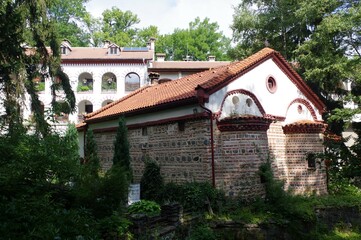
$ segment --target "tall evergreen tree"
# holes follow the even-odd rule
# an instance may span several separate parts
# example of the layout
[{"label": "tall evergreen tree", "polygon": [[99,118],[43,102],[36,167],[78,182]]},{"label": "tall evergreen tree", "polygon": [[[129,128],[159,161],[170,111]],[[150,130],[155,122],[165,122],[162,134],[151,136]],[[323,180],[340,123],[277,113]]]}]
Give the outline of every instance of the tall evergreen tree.
[{"label": "tall evergreen tree", "polygon": [[129,149],[129,144],[128,139],[126,122],[124,117],[119,118],[119,123],[117,131],[116,138],[114,144],[113,166],[120,167],[124,169],[127,172],[129,181],[132,181],[132,170],[130,162],[131,160]]},{"label": "tall evergreen tree", "polygon": [[97,153],[97,145],[95,141],[93,131],[89,128],[86,133],[85,153],[84,160],[85,169],[87,169],[86,173],[89,174],[90,177],[97,178],[100,168],[100,164],[99,159]]},{"label": "tall evergreen tree", "polygon": [[[1,126],[7,129],[8,134],[13,135],[15,130],[23,125],[22,113],[22,109],[24,105],[25,93],[29,94],[31,101],[31,107],[34,112],[35,130],[44,135],[49,131],[49,126],[40,112],[41,105],[36,92],[35,78],[45,78],[50,77],[53,81],[53,89],[52,93],[55,99],[57,89],[62,85],[66,95],[66,102],[71,110],[75,108],[75,98],[70,86],[69,80],[60,68],[60,47],[54,23],[47,14],[47,1],[29,1],[31,0],[20,1],[4,0],[0,6],[0,29],[1,35],[0,40],[0,67],[1,101],[5,110],[2,114],[1,119]],[[53,101],[53,108],[57,105],[56,101]],[[50,45],[50,49],[46,48]]]}]

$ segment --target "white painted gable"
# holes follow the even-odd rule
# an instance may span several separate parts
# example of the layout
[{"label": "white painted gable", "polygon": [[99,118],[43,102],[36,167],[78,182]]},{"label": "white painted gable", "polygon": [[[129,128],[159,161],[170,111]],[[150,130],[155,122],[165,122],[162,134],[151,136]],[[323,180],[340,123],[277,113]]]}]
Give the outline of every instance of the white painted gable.
[{"label": "white painted gable", "polygon": [[[315,106],[310,102],[296,85],[292,81],[272,59],[269,59],[246,73],[211,95],[206,106],[215,113],[220,113],[220,119],[236,114],[242,115],[246,114],[258,116],[262,116],[260,108],[256,105],[251,97],[246,94],[236,92],[250,92],[259,102],[261,107],[267,115],[271,115],[286,118],[287,122],[293,122],[301,120],[314,120],[310,111],[314,111],[317,120],[322,120],[321,116]],[[267,87],[269,77],[272,77],[276,83],[276,91],[272,93]],[[239,101],[235,100],[237,96]],[[294,101],[298,99],[300,101]],[[234,92],[234,94],[229,94]]]}]

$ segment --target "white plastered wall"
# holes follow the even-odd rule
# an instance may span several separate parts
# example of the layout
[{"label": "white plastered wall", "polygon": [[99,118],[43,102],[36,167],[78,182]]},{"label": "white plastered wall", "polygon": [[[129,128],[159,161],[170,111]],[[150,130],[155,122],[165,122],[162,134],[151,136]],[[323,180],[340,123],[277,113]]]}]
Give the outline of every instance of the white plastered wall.
[{"label": "white plastered wall", "polygon": [[[317,120],[322,120],[320,113],[318,111],[297,87],[279,67],[275,63],[271,58],[250,71],[246,73],[211,95],[209,101],[205,106],[213,112],[217,112],[221,110],[220,108],[224,98],[228,92],[242,89],[253,93],[260,103],[266,114],[270,114],[276,116],[285,117],[290,114],[295,116],[289,116],[293,120],[300,119],[304,117],[309,118],[309,114],[305,112],[305,115],[297,116],[299,115],[297,111],[293,111],[293,107],[289,110],[290,104],[296,99],[302,99],[310,103],[311,106],[315,112]],[[276,80],[277,90],[273,93],[270,92],[267,87],[267,78],[272,77]]]}]

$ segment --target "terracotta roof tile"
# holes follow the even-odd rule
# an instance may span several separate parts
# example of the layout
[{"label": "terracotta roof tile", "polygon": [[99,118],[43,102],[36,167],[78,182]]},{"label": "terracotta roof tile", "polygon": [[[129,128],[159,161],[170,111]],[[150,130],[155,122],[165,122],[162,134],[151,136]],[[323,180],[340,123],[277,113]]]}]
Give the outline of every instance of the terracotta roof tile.
[{"label": "terracotta roof tile", "polygon": [[206,70],[230,64],[232,62],[226,61],[217,61],[213,62],[209,61],[169,61],[159,62],[155,61],[157,62],[153,62],[153,66],[148,69],[152,71],[158,70],[177,69],[181,69],[181,70],[185,69],[189,70],[194,69],[202,69]]},{"label": "terracotta roof tile", "polygon": [[119,100],[108,105],[93,113],[86,115],[86,121],[97,121],[104,118],[110,118],[118,116],[125,113],[129,113],[160,106],[166,104],[175,103],[179,101],[197,101],[197,92],[196,88],[199,86],[207,91],[214,89],[239,76],[255,65],[271,56],[273,54],[277,54],[279,57],[279,53],[269,48],[265,48],[242,61],[234,62],[230,64],[187,76],[177,80],[173,80],[162,84],[149,86],[144,87]]},{"label": "terracotta roof tile", "polygon": [[66,55],[61,55],[61,59],[64,60],[69,60],[80,59],[78,60],[87,59],[108,59],[106,60],[113,59],[152,59],[153,53],[153,51],[131,51],[127,52],[125,51],[121,51],[120,50],[118,54],[108,54],[108,48],[94,47],[72,47],[70,53]]}]

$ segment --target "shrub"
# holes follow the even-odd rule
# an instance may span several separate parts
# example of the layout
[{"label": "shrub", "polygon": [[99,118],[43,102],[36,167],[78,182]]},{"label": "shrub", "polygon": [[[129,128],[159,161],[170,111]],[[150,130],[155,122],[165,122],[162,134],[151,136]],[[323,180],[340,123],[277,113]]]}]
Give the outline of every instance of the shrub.
[{"label": "shrub", "polygon": [[160,172],[160,168],[158,164],[154,161],[149,159],[147,159],[145,163],[145,167],[144,172],[142,176],[140,184],[141,188],[141,199],[153,200],[154,201],[159,201],[164,184],[163,179]]},{"label": "shrub", "polygon": [[193,240],[214,240],[218,239],[217,235],[214,232],[210,227],[204,224],[203,224],[196,227],[192,230],[189,238],[186,239]]},{"label": "shrub", "polygon": [[143,200],[136,202],[129,206],[128,209],[128,213],[131,214],[144,214],[147,216],[154,216],[159,215],[161,210],[160,205],[153,201],[146,200]]},{"label": "shrub", "polygon": [[80,85],[77,87],[77,91],[79,92],[88,91],[92,90],[92,87],[90,86],[84,85]]},{"label": "shrub", "polygon": [[214,188],[207,182],[191,182],[180,185],[173,183],[169,183],[165,185],[162,196],[162,201],[179,202],[186,210],[195,211],[204,211],[209,207],[218,207],[218,204],[225,201],[225,197],[223,192]]}]

